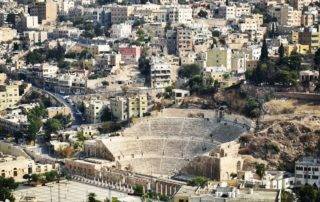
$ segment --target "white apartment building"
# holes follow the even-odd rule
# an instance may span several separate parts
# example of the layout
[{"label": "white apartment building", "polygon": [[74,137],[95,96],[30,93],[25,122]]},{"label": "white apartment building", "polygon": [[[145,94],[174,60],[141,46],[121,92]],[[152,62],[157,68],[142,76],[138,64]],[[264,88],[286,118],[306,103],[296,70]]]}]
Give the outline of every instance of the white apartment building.
[{"label": "white apartment building", "polygon": [[151,66],[150,76],[151,80],[151,87],[154,88],[164,88],[171,85],[171,66],[162,59],[163,58],[153,57],[151,60],[150,64]]},{"label": "white apartment building", "polygon": [[49,64],[48,63],[44,63],[42,64],[38,64],[34,66],[39,72],[39,76],[42,77],[48,78],[52,78],[56,77],[59,70],[58,66]]},{"label": "white apartment building", "polygon": [[236,19],[242,17],[240,16],[249,15],[251,14],[251,7],[249,4],[243,3],[236,3],[238,4],[233,4],[228,6],[226,5],[220,6],[218,10],[220,16],[228,20],[229,19]]},{"label": "white apartment building", "polygon": [[77,38],[81,35],[82,31],[77,28],[73,27],[61,27],[53,29],[52,36],[54,38]]},{"label": "white apartment building", "polygon": [[193,18],[192,15],[193,10],[192,9],[190,6],[184,5],[185,6],[179,5],[181,6],[173,7],[168,8],[168,18],[169,22],[174,23],[179,23],[184,24],[191,23]]},{"label": "white apartment building", "polygon": [[307,184],[312,185],[310,186],[315,185],[318,187],[320,186],[320,158],[316,156],[314,157],[310,156],[308,157],[304,157],[295,162],[295,183],[297,186],[301,186]]},{"label": "white apartment building", "polygon": [[85,109],[86,120],[89,122],[94,124],[97,123],[101,122],[101,117],[104,111],[107,106],[103,101],[99,100],[91,100],[90,102],[86,104]]},{"label": "white apartment building", "polygon": [[39,28],[38,17],[39,16],[34,16],[26,15],[26,14],[21,17],[21,25],[23,30],[33,29],[37,29]]},{"label": "white apartment building", "polygon": [[41,43],[47,40],[48,36],[47,38],[47,32],[43,31],[25,31],[24,33],[23,31],[24,40],[25,40],[30,44],[32,45],[37,43]]},{"label": "white apartment building", "polygon": [[111,30],[111,37],[118,38],[127,38],[131,35],[132,31],[132,26],[130,24],[126,23],[122,23],[120,24],[116,24],[112,25]]}]

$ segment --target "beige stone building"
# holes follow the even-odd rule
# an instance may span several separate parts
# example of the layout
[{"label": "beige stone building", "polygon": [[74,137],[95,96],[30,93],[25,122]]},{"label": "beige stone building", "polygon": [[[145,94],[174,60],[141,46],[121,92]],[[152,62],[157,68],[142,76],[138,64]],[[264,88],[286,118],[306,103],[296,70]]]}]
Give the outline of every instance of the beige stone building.
[{"label": "beige stone building", "polygon": [[138,95],[133,95],[126,97],[116,97],[111,99],[110,101],[110,105],[111,111],[114,117],[122,121],[132,117],[143,117],[146,112],[147,112],[148,102],[147,95],[145,94],[136,94]]},{"label": "beige stone building", "polygon": [[20,98],[19,93],[19,85],[15,84],[11,84],[9,85],[4,85],[0,86],[0,111],[10,107],[12,107],[19,102]]},{"label": "beige stone building", "polygon": [[7,178],[11,177],[15,179],[17,181],[24,181],[23,176],[26,174],[39,174],[47,172],[54,170],[58,168],[58,165],[44,164],[36,164],[33,160],[20,156],[16,157],[8,155],[2,155],[1,153],[0,158],[0,175],[3,177]]},{"label": "beige stone building", "polygon": [[71,111],[69,107],[48,107],[47,110],[48,114],[48,118],[52,118],[58,115],[61,115],[66,116],[71,115]]},{"label": "beige stone building", "polygon": [[0,44],[1,42],[5,42],[12,41],[17,35],[17,31],[14,29],[13,29],[6,27],[0,27]]},{"label": "beige stone building", "polygon": [[287,4],[283,4],[285,5],[280,5],[274,6],[269,9],[270,14],[277,19],[280,25],[284,26],[295,27],[299,27],[301,24],[301,20],[302,12],[303,11],[294,9],[293,7]]},{"label": "beige stone building", "polygon": [[147,96],[144,94],[138,94],[140,95],[136,95],[128,97],[128,116],[131,117],[141,117],[147,112],[148,102]]},{"label": "beige stone building", "polygon": [[7,78],[7,75],[4,73],[0,73],[0,85],[4,85]]}]

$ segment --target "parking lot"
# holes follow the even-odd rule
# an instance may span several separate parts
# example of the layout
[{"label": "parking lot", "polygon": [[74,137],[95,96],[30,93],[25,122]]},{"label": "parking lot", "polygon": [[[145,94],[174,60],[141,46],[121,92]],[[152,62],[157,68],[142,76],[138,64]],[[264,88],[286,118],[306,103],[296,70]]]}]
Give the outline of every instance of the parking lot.
[{"label": "parking lot", "polygon": [[27,196],[35,196],[38,201],[39,202],[83,202],[87,201],[87,197],[89,193],[93,192],[97,195],[96,199],[103,201],[107,198],[116,197],[121,201],[132,202],[141,202],[141,198],[130,196],[125,193],[113,191],[103,188],[98,187],[73,181],[69,181],[67,182],[60,182],[60,192],[59,189],[59,185],[56,183],[51,185],[34,187],[19,187],[14,193],[15,197],[18,202],[20,197]]}]

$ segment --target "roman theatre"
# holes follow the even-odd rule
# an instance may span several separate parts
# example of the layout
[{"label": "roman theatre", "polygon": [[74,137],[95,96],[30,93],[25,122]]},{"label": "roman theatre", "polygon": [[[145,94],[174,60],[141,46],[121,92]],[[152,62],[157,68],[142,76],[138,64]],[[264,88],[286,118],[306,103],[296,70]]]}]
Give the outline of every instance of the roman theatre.
[{"label": "roman theatre", "polygon": [[221,144],[236,140],[242,134],[247,132],[251,127],[251,121],[241,116],[224,113],[222,110],[165,109],[154,116],[146,117],[140,119],[130,127],[122,131],[119,136],[109,137],[102,137],[94,141],[94,144],[88,144],[85,149],[87,156],[93,156],[105,159],[116,163],[119,169],[157,177],[169,177],[176,174],[196,157],[201,156],[207,156],[216,148]]}]

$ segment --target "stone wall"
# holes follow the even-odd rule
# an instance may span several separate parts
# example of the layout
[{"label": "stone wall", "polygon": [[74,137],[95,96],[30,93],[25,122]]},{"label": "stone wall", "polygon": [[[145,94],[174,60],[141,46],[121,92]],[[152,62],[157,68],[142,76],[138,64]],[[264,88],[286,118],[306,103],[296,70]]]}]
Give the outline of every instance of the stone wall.
[{"label": "stone wall", "polygon": [[5,154],[16,156],[22,156],[26,158],[30,158],[30,157],[23,149],[18,147],[18,146],[13,145],[12,143],[8,143],[6,142],[0,141],[0,152],[1,152]]},{"label": "stone wall", "polygon": [[312,101],[320,101],[320,94],[310,93],[291,92],[279,92],[275,93],[275,95],[277,98],[285,98],[298,99]]}]

